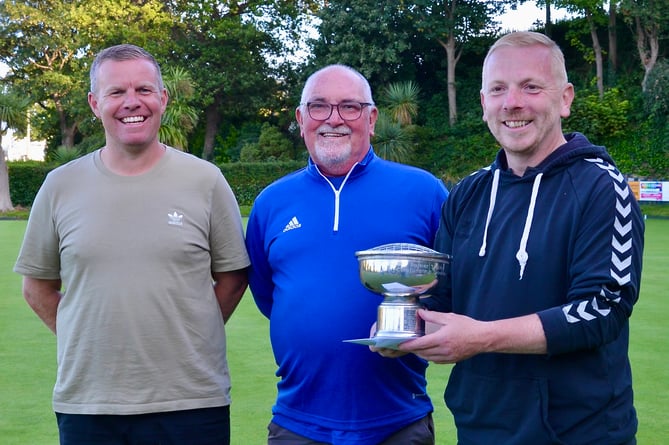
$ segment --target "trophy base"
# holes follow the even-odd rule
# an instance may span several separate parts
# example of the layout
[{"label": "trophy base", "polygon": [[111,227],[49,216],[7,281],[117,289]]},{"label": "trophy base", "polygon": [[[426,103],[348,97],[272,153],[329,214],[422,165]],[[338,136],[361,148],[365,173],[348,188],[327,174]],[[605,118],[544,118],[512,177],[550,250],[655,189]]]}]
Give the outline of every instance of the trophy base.
[{"label": "trophy base", "polygon": [[413,335],[415,336],[393,337],[383,337],[377,336],[369,338],[346,340],[343,342],[350,343],[372,346],[379,348],[392,349],[397,350],[399,345],[404,342],[412,338],[416,338],[419,336]]},{"label": "trophy base", "polygon": [[416,311],[421,307],[411,299],[399,299],[394,301],[385,301],[378,306],[377,323],[377,331],[373,337],[360,339],[344,340],[346,342],[371,346],[379,348],[393,349],[397,350],[399,345],[404,342],[413,338],[421,337],[425,334],[424,321],[417,316]]}]

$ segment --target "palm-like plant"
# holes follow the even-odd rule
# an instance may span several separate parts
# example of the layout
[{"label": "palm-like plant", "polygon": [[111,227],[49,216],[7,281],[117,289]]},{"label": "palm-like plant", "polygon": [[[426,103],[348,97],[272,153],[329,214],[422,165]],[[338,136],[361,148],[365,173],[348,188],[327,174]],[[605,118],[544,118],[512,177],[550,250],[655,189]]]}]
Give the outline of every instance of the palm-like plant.
[{"label": "palm-like plant", "polygon": [[383,92],[383,99],[392,118],[402,126],[407,126],[412,124],[414,118],[418,112],[418,97],[420,90],[417,84],[412,81],[393,83],[387,86]]},{"label": "palm-like plant", "polygon": [[389,84],[382,92],[381,100],[382,106],[379,110],[379,116],[375,128],[375,135],[373,139],[375,150],[380,157],[398,162],[407,162],[413,149],[412,124],[418,110],[418,100],[419,88],[413,81]]},{"label": "palm-like plant", "polygon": [[188,147],[188,135],[195,127],[198,121],[197,110],[188,103],[194,92],[194,83],[188,71],[180,67],[168,67],[164,73],[164,82],[170,99],[167,107],[162,119],[162,123],[159,133],[159,139],[166,144],[182,150],[186,151]]},{"label": "palm-like plant", "polygon": [[412,149],[412,139],[410,133],[397,122],[390,117],[384,110],[380,110],[375,127],[375,134],[373,138],[373,144],[375,148],[375,152],[382,158],[398,162],[406,162]]},{"label": "palm-like plant", "polygon": [[57,164],[62,165],[80,157],[84,154],[83,149],[76,147],[69,147],[62,145],[57,147],[55,151],[51,155],[52,160],[56,162]]}]

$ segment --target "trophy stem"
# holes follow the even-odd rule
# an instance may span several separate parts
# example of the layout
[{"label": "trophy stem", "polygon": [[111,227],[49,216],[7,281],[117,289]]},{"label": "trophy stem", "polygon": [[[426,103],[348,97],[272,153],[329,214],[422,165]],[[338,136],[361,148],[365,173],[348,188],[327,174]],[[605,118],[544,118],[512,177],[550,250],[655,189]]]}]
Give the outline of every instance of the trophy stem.
[{"label": "trophy stem", "polygon": [[424,321],[417,317],[417,311],[421,306],[416,303],[415,298],[411,298],[404,301],[385,301],[379,305],[377,316],[377,329],[375,337],[394,338],[411,338],[421,336],[425,334]]}]

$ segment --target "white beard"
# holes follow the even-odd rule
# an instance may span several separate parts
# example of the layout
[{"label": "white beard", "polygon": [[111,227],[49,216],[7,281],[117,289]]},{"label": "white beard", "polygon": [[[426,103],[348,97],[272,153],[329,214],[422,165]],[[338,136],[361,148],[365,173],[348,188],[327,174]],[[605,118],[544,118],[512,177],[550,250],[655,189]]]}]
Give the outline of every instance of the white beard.
[{"label": "white beard", "polygon": [[350,140],[346,137],[346,142],[339,141],[339,140],[316,142],[314,149],[314,160],[318,165],[322,165],[327,171],[335,171],[340,166],[349,162],[352,152]]}]

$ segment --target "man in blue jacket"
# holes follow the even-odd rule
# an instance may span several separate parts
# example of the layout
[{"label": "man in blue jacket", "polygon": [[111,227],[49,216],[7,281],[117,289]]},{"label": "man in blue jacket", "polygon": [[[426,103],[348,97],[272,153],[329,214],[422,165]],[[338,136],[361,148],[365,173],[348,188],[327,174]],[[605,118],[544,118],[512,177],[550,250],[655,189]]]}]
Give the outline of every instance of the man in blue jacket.
[{"label": "man in blue jacket", "polygon": [[360,281],[356,252],[391,243],[409,243],[431,246],[438,227],[441,205],[448,194],[442,182],[423,170],[384,160],[376,156],[370,144],[378,112],[373,102],[369,84],[362,75],[347,66],[336,65],[323,68],[307,80],[295,115],[310,156],[306,167],[271,184],[256,199],[248,221],[246,240],[252,265],[248,281],[257,305],[270,322],[270,335],[278,370],[278,394],[269,428],[268,444],[301,445],[327,444],[342,445],[427,445],[435,443],[431,414],[433,407],[426,391],[426,361],[412,354],[394,361],[371,352],[369,348],[343,341],[369,336],[369,327],[376,319],[381,297],[367,290]]},{"label": "man in blue jacket", "polygon": [[438,326],[436,332],[400,345],[400,349],[438,363],[455,363],[444,398],[455,419],[459,445],[539,445],[558,444],[581,445],[634,445],[637,424],[628,351],[630,314],[638,298],[641,275],[644,225],[639,208],[627,183],[604,148],[590,143],[581,133],[562,134],[561,118],[569,116],[574,90],[567,78],[562,52],[552,40],[539,33],[519,32],[503,36],[490,49],[484,63],[481,96],[484,120],[502,148],[493,163],[455,185],[444,208],[435,246],[440,251],[452,255],[452,269],[430,305],[434,311],[420,310],[421,318]]}]

